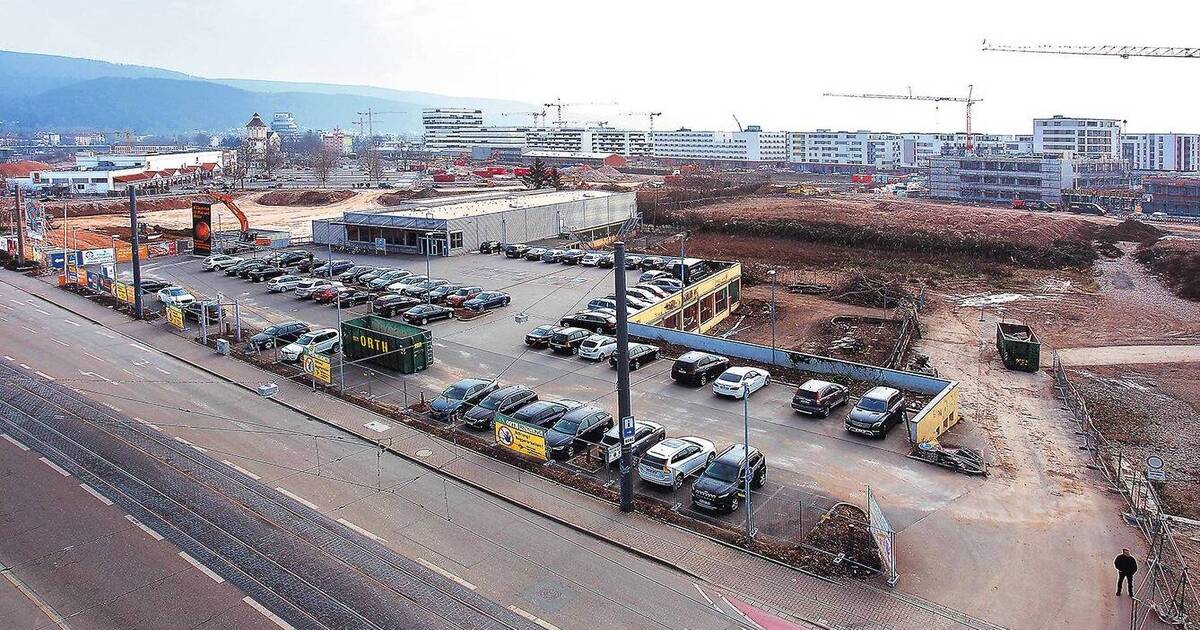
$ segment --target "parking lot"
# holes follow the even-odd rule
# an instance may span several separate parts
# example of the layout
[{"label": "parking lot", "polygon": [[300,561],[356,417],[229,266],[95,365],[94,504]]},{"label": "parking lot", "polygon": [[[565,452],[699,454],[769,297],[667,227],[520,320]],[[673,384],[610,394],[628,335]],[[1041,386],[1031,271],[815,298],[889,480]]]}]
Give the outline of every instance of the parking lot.
[{"label": "parking lot", "polygon": [[[465,377],[497,378],[503,384],[522,384],[534,389],[542,399],[569,399],[587,402],[616,414],[615,372],[609,365],[527,347],[522,340],[527,331],[541,324],[557,324],[561,317],[583,308],[590,298],[607,296],[613,289],[613,270],[509,259],[501,255],[470,254],[445,258],[333,254],[335,258],[347,258],[361,264],[403,268],[418,273],[507,292],[512,296],[512,304],[468,321],[454,320],[431,322],[436,361],[428,370],[406,377],[351,364],[344,367],[346,388],[397,404],[435,397],[448,384]],[[777,381],[752,395],[749,403],[750,443],[764,451],[770,471],[765,485],[753,494],[756,526],[765,532],[812,525],[818,513],[839,500],[861,505],[868,484],[883,506],[897,531],[965,494],[981,482],[907,458],[909,446],[902,430],[894,430],[883,440],[851,435],[842,428],[848,404],[823,420],[794,413],[789,406],[794,387]],[[669,436],[698,436],[715,442],[717,451],[743,440],[743,402],[715,397],[709,387],[695,388],[675,384],[670,375],[671,357],[642,366],[632,377],[632,404],[635,417],[664,424]],[[255,328],[298,318],[316,327],[336,327],[339,312],[332,306],[294,298],[291,294],[268,293],[264,284],[202,270],[199,257],[163,258],[144,266],[144,275],[181,284],[200,296],[213,297],[220,294],[239,303],[244,325]],[[691,510],[687,485],[673,497],[672,491],[637,482],[638,490],[681,504],[682,510]],[[368,312],[368,305],[342,309],[343,320]],[[603,469],[595,474],[611,481],[616,473]],[[736,514],[720,518],[736,524],[742,516]],[[517,312],[529,315],[523,324],[514,320]],[[628,271],[631,287],[639,272]]]}]

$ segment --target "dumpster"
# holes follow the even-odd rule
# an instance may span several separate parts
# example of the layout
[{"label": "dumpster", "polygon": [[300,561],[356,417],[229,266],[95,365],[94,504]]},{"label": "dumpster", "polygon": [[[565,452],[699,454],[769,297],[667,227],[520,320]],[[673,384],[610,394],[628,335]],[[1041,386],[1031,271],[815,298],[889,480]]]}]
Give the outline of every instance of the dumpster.
[{"label": "dumpster", "polygon": [[426,369],[433,361],[433,348],[431,331],[375,315],[368,315],[342,322],[341,336],[343,353],[352,361],[364,361],[405,374],[411,374]]},{"label": "dumpster", "polygon": [[1040,342],[1030,327],[1022,324],[1001,322],[997,324],[996,345],[1004,364],[1008,369],[1035,372],[1040,369]]}]

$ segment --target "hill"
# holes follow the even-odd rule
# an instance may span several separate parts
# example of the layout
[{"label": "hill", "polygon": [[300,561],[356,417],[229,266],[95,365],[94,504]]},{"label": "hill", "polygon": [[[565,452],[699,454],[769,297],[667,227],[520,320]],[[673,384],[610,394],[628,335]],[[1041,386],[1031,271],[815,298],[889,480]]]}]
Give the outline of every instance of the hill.
[{"label": "hill", "polygon": [[104,77],[188,79],[196,78],[180,72],[145,66],[119,64],[102,61],[40,54],[0,51],[0,82],[4,87],[0,99],[10,101],[34,95],[81,81]]}]

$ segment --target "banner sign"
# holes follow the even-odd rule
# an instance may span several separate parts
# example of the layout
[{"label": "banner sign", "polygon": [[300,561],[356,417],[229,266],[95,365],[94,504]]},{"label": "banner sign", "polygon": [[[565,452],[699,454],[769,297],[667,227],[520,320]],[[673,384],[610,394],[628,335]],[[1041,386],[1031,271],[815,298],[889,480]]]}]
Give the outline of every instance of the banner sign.
[{"label": "banner sign", "polygon": [[111,264],[115,262],[115,251],[111,248],[101,248],[103,249],[81,250],[81,264],[86,265]]},{"label": "banner sign", "polygon": [[165,307],[166,313],[166,317],[169,324],[181,331],[185,329],[183,308],[173,305],[169,305]]},{"label": "banner sign", "polygon": [[27,236],[33,240],[40,241],[45,238],[47,227],[45,214],[40,204],[36,201],[27,199],[25,207],[26,231]]},{"label": "banner sign", "polygon": [[135,293],[132,285],[119,282],[112,282],[112,295],[121,301],[131,304],[133,304],[135,300]]},{"label": "banner sign", "polygon": [[516,420],[503,414],[497,413],[495,417],[494,429],[496,442],[501,446],[509,449],[523,456],[542,461],[548,461],[545,437],[547,430],[541,427]]},{"label": "banner sign", "polygon": [[202,202],[192,202],[192,222],[193,254],[207,256],[212,253],[212,247],[211,204]]},{"label": "banner sign", "polygon": [[147,253],[148,257],[156,257],[167,256],[171,254],[169,243],[165,242],[156,242],[147,244]]},{"label": "banner sign", "polygon": [[330,385],[332,381],[331,374],[331,363],[328,356],[320,354],[307,354],[304,358],[304,369],[306,373],[312,376],[315,380],[327,385]]}]

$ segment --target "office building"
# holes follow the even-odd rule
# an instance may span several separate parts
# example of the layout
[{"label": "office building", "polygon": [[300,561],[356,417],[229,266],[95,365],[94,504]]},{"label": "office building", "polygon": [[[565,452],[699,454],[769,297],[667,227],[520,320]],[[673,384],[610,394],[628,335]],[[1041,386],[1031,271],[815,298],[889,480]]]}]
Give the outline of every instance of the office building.
[{"label": "office building", "polygon": [[743,131],[732,132],[716,131],[696,131],[685,129],[674,131],[653,131],[652,157],[662,159],[676,159],[712,165],[755,163],[785,163],[789,160],[788,145],[788,132],[764,132],[758,126],[749,126]]},{"label": "office building", "polygon": [[1090,157],[1121,158],[1122,152],[1121,143],[1122,123],[1118,119],[1078,118],[1056,115],[1050,118],[1034,118],[1033,151],[1037,153],[1060,152],[1072,152],[1078,155]]},{"label": "office building", "polygon": [[1069,153],[1024,154],[1023,155],[967,156],[959,155],[930,157],[929,197],[970,202],[1009,202],[1014,199],[1039,200],[1054,204],[1061,203],[1063,191],[1074,189],[1099,190],[1128,187],[1128,176],[1122,161],[1116,158],[1081,156]]},{"label": "office building", "polygon": [[1200,134],[1154,133],[1124,134],[1122,138],[1122,157],[1133,171],[1143,171],[1200,172]]}]

